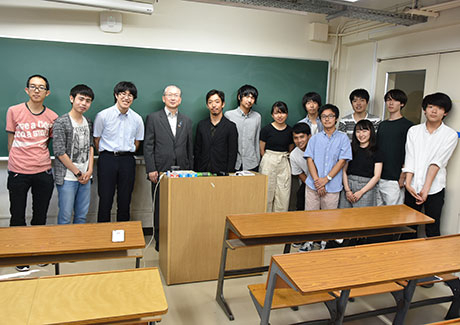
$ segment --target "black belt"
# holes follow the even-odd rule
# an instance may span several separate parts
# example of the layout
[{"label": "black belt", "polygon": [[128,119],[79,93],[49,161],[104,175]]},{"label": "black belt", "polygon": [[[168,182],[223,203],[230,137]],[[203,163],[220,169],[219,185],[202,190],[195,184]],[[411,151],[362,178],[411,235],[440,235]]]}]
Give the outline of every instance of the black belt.
[{"label": "black belt", "polygon": [[134,152],[126,151],[113,151],[115,152],[107,151],[103,151],[99,154],[108,154],[114,156],[133,156],[134,154]]}]

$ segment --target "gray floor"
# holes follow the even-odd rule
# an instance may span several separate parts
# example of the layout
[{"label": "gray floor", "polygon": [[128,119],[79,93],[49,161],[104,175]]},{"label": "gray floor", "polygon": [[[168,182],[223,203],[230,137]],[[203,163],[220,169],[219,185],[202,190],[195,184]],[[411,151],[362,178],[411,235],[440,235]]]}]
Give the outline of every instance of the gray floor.
[{"label": "gray floor", "polygon": [[[225,296],[235,316],[235,321],[229,321],[215,301],[216,281],[212,281],[189,284],[166,286],[164,288],[169,307],[168,313],[164,316],[161,324],[198,324],[202,325],[227,324],[235,325],[246,324],[258,324],[260,320],[248,292],[247,285],[266,281],[266,275],[225,280],[224,292]],[[272,325],[293,323],[310,320],[328,318],[327,308],[322,304],[316,304],[300,307],[298,311],[287,309],[272,311],[270,321]],[[134,259],[120,259],[112,260],[70,263],[61,264],[61,274],[66,274],[134,268]],[[406,325],[424,324],[442,320],[447,311],[449,303],[418,308],[410,310],[406,319]],[[390,293],[361,298],[357,298],[355,302],[347,304],[347,313],[355,313],[394,305],[394,301]],[[414,296],[414,300],[451,294],[450,288],[439,282],[432,288],[417,288]],[[391,324],[393,316],[392,314],[346,323],[350,324],[367,324],[372,325]],[[145,253],[141,265],[146,267],[159,266],[158,255],[151,246]],[[54,275],[54,267],[50,266],[43,267],[32,266],[29,276],[37,276]],[[0,277],[11,276],[24,276],[23,272],[19,274],[14,268],[0,268]],[[271,254],[278,254],[282,252],[282,246],[266,247],[266,256],[267,264]]]}]

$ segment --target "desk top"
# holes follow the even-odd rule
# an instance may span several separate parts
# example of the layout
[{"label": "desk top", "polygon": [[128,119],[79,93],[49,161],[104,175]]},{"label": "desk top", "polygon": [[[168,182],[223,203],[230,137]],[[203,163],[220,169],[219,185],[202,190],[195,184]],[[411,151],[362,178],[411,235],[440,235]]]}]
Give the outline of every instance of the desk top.
[{"label": "desk top", "polygon": [[460,246],[460,235],[436,237],[426,239],[404,240],[379,244],[358,246],[303,253],[298,253],[272,256],[272,263],[276,263],[299,291],[304,293],[337,290],[395,281],[421,278],[437,274],[455,272],[460,270],[460,256],[457,251]]},{"label": "desk top", "polygon": [[[82,253],[117,250],[123,250],[141,248],[145,248],[145,242],[140,221],[131,221],[129,222],[99,223],[60,225],[12,227],[0,228],[0,258],[8,257],[31,256],[60,254],[71,253]],[[125,242],[112,243],[112,231],[121,229],[125,230]]]},{"label": "desk top", "polygon": [[159,273],[158,268],[141,269],[82,274],[9,281],[0,282],[0,310],[2,318],[7,317],[7,324],[55,324],[91,321],[115,321],[166,314],[168,308]]},{"label": "desk top", "polygon": [[393,206],[384,206],[341,209],[266,213],[231,215],[226,218],[231,224],[239,237],[244,239],[296,235],[314,234],[334,231],[339,232],[352,231],[414,225],[432,223],[434,220],[423,214],[405,205],[397,205]]}]

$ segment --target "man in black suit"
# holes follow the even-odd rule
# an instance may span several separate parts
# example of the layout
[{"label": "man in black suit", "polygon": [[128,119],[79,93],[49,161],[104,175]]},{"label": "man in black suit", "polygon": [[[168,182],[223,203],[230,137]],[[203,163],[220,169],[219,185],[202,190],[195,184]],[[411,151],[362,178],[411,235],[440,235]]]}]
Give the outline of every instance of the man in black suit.
[{"label": "man in black suit", "polygon": [[[162,99],[165,105],[164,109],[155,112],[148,115],[146,121],[146,128],[144,146],[144,154],[147,177],[152,183],[152,199],[154,195],[155,186],[159,179],[159,173],[164,172],[171,169],[171,166],[178,166],[181,170],[191,169],[193,164],[192,122],[190,118],[178,112],[178,108],[181,103],[181,90],[177,86],[171,85],[165,88]],[[154,237],[156,242],[155,249],[159,251],[159,190],[157,190],[155,201],[154,226]]]}]

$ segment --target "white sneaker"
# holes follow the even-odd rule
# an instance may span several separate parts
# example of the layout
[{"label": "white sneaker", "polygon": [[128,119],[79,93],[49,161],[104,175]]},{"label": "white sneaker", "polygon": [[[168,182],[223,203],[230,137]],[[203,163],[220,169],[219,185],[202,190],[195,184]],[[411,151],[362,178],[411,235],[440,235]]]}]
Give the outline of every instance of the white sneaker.
[{"label": "white sneaker", "polygon": [[313,246],[311,242],[305,242],[299,249],[299,251],[303,252],[307,252],[312,250]]},{"label": "white sneaker", "polygon": [[29,265],[25,265],[21,266],[16,266],[15,269],[20,272],[25,272],[30,270],[30,269]]},{"label": "white sneaker", "polygon": [[299,248],[305,243],[293,243],[290,245],[294,248]]}]

